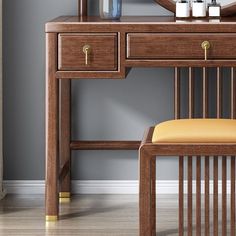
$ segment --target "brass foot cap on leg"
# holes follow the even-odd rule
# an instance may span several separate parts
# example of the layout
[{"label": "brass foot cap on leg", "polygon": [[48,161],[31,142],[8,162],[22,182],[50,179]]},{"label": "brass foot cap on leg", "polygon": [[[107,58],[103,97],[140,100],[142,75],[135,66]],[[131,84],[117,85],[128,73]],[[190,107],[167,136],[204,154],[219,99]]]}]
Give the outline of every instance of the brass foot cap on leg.
[{"label": "brass foot cap on leg", "polygon": [[60,192],[59,195],[59,202],[62,203],[69,203],[70,201],[70,196],[71,196],[70,192]]},{"label": "brass foot cap on leg", "polygon": [[71,195],[70,192],[60,192],[59,194],[59,198],[70,198]]},{"label": "brass foot cap on leg", "polygon": [[46,215],[46,221],[51,221],[49,222],[57,221],[58,220],[58,216],[56,215]]}]

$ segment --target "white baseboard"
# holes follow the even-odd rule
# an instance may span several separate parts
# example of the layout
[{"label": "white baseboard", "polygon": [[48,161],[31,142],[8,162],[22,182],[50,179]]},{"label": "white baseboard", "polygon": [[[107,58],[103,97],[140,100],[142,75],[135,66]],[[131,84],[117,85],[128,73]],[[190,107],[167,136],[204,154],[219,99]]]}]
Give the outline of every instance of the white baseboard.
[{"label": "white baseboard", "polygon": [[[138,194],[138,181],[132,181],[128,180],[128,181],[101,180],[86,180],[84,181],[76,180],[72,182],[72,193],[77,194]],[[45,182],[40,180],[8,180],[4,182],[4,187],[7,193],[16,194],[44,194],[45,190]],[[157,182],[156,186],[157,194],[178,194],[178,181],[174,180],[170,180],[166,181],[162,180]],[[210,193],[213,193],[213,181],[210,181]],[[230,193],[230,181],[227,181],[227,192]],[[185,194],[187,191],[187,181],[184,181],[184,188]],[[195,193],[196,185],[195,181],[193,181],[193,193]],[[202,193],[204,193],[204,181],[201,182]],[[219,193],[221,193],[221,181],[219,181]]]}]

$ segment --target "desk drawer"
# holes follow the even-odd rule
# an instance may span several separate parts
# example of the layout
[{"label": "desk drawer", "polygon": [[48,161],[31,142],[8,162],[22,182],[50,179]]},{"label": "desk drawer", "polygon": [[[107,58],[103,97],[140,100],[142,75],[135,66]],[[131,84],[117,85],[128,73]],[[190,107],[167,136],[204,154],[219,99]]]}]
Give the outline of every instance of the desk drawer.
[{"label": "desk drawer", "polygon": [[[113,71],[117,70],[117,34],[113,33],[107,34],[59,34],[58,45],[58,69],[65,71],[71,70],[76,71]],[[87,59],[86,63],[86,54],[84,50],[85,45],[89,47],[88,52]]]},{"label": "desk drawer", "polygon": [[180,59],[188,60],[189,59],[204,59],[205,55],[201,45],[203,41],[209,41],[210,47],[207,52],[208,59],[236,59],[236,34],[196,34],[192,33],[190,34],[180,33],[176,34],[148,33],[131,33],[127,35],[127,58],[130,59]]}]

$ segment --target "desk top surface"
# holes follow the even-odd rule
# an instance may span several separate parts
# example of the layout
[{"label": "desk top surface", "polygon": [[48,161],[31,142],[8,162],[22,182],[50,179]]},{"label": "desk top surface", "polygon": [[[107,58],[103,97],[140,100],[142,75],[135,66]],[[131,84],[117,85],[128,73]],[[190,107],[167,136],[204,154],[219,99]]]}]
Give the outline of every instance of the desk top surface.
[{"label": "desk top surface", "polygon": [[236,33],[236,17],[223,17],[219,19],[211,19],[207,18],[199,19],[192,18],[186,19],[177,19],[173,16],[124,16],[117,20],[106,20],[102,19],[98,16],[78,17],[80,16],[61,16],[46,23],[46,32],[79,32],[77,31],[83,32],[88,31],[86,32],[102,31],[106,32],[117,31],[142,31],[146,32],[151,30],[159,32],[190,32],[188,31],[197,32],[209,32]]},{"label": "desk top surface", "polygon": [[169,23],[175,24],[179,23],[194,24],[192,23],[200,24],[213,23],[211,24],[222,23],[229,23],[236,24],[236,17],[223,17],[219,19],[202,18],[196,18],[178,19],[173,16],[124,16],[122,17],[118,20],[105,20],[97,16],[80,17],[78,16],[61,16],[57,18],[56,18],[49,22],[54,23],[81,23],[79,24],[85,23],[89,24],[90,23],[96,23],[105,24],[109,23],[113,24],[140,23],[154,23],[158,24]]}]

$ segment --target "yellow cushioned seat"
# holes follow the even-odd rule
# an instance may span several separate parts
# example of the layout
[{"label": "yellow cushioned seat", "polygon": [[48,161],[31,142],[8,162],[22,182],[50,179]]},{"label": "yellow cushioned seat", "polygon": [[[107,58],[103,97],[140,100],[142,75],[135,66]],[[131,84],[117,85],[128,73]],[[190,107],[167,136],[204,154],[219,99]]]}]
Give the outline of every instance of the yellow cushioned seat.
[{"label": "yellow cushioned seat", "polygon": [[182,119],[178,120],[172,120],[164,122],[159,124],[155,127],[152,139],[152,143],[236,143],[236,120],[232,119]]}]

